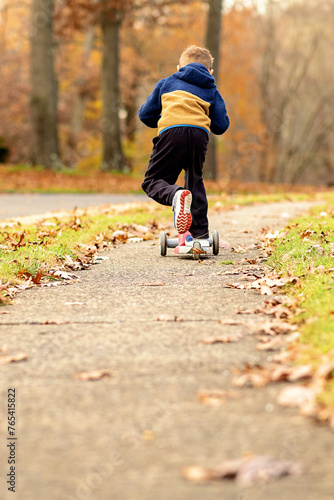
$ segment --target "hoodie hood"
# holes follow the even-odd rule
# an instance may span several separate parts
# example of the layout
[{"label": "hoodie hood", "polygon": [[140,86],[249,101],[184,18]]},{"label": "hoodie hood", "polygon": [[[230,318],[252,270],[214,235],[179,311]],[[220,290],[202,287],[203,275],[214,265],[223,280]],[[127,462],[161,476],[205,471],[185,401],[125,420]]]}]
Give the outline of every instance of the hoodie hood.
[{"label": "hoodie hood", "polygon": [[203,65],[199,63],[191,63],[187,65],[180,68],[178,72],[174,73],[175,77],[188,83],[193,84],[199,87],[206,89],[214,88],[216,86],[214,77],[210,73],[208,69]]}]

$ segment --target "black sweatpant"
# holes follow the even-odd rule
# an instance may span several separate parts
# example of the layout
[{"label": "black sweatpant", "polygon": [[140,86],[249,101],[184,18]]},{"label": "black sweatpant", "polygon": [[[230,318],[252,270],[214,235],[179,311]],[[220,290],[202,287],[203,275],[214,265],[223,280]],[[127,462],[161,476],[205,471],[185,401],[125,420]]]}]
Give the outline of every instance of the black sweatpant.
[{"label": "black sweatpant", "polygon": [[203,179],[203,166],[208,143],[208,134],[204,129],[188,126],[183,127],[175,127],[168,129],[153,139],[153,148],[148,167],[142,186],[147,195],[162,205],[171,206],[176,191],[183,188],[175,184],[181,172],[185,170],[184,183],[184,189],[188,189],[192,194],[191,212],[192,216],[192,224],[189,230],[194,238],[207,238],[209,233],[207,213],[208,205]]}]

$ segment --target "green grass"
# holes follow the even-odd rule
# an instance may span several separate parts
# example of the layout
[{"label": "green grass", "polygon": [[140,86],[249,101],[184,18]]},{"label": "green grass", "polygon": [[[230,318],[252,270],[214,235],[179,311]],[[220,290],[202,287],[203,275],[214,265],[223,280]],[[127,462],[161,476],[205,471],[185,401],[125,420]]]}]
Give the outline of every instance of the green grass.
[{"label": "green grass", "polygon": [[[329,353],[334,349],[334,212],[333,205],[328,205],[324,207],[313,209],[310,215],[293,221],[288,227],[284,235],[276,240],[273,253],[270,257],[268,262],[283,276],[300,276],[297,286],[289,286],[288,293],[298,297],[299,306],[304,311],[294,319],[299,325],[301,334],[299,341],[302,346],[302,362],[318,365],[322,356]],[[320,400],[334,406],[334,383],[332,379],[327,385],[325,392],[321,395]]]},{"label": "green grass", "polygon": [[[33,276],[42,265],[47,269],[58,266],[67,254],[73,259],[80,254],[80,245],[90,245],[95,243],[98,236],[103,234],[103,239],[107,241],[114,231],[118,229],[119,225],[135,223],[141,225],[146,225],[151,219],[162,221],[170,218],[170,209],[165,207],[149,207],[145,205],[129,209],[122,213],[116,213],[78,216],[74,214],[65,219],[51,218],[29,225],[20,224],[0,230],[0,280],[4,283],[8,282],[13,286],[23,281],[20,272],[29,271]],[[22,234],[25,234],[21,246],[17,246]]]}]

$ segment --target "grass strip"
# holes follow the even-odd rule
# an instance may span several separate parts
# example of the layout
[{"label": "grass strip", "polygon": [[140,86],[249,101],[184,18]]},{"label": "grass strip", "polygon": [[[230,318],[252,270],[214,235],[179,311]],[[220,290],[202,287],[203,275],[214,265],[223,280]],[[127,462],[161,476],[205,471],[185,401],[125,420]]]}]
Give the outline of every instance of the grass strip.
[{"label": "grass strip", "polygon": [[[298,324],[301,335],[299,339],[300,351],[300,361],[305,364],[311,364],[317,367],[322,356],[329,353],[332,358],[334,354],[334,205],[329,205],[312,209],[309,215],[295,220],[289,224],[274,243],[274,250],[267,262],[274,267],[279,274],[285,277],[296,276],[300,278],[296,286],[288,286],[287,294],[297,297],[302,312],[293,319]],[[319,398],[319,402],[334,408],[334,373],[332,373],[325,390]]]},{"label": "grass strip", "polygon": [[[35,277],[41,267],[45,270],[61,266],[68,256],[72,259],[76,259],[84,254],[83,246],[95,245],[98,249],[102,249],[116,242],[126,241],[129,235],[141,236],[145,239],[152,239],[152,234],[158,227],[156,220],[162,221],[170,215],[170,208],[161,207],[150,204],[138,204],[134,206],[123,210],[117,209],[94,209],[94,213],[79,211],[68,212],[68,216],[59,218],[55,216],[37,220],[33,223],[26,224],[20,221],[3,223],[0,232],[0,281],[12,287],[25,281],[27,273]],[[137,226],[148,226],[147,234]],[[114,235],[117,231],[124,234]]]}]

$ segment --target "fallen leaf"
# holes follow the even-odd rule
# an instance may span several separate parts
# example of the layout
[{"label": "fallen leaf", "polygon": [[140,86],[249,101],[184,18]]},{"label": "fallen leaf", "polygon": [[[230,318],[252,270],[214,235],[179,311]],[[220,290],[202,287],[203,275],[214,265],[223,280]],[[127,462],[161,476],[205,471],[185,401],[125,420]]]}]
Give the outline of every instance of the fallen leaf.
[{"label": "fallen leaf", "polygon": [[267,296],[273,295],[273,292],[270,287],[264,284],[263,283],[260,287],[260,294],[263,295],[269,295]]},{"label": "fallen leaf", "polygon": [[245,284],[235,283],[231,283],[233,284],[223,284],[222,286],[225,288],[229,288],[244,289],[246,288]]},{"label": "fallen leaf", "polygon": [[313,388],[304,386],[297,385],[295,386],[288,386],[283,388],[280,392],[277,398],[278,404],[289,407],[301,407],[305,405],[310,403],[314,403],[316,397],[316,393]]},{"label": "fallen leaf", "polygon": [[207,337],[201,340],[201,343],[205,344],[226,343],[230,343],[237,342],[242,338],[242,334],[225,334],[223,335],[217,336]]},{"label": "fallen leaf", "polygon": [[182,471],[183,477],[190,481],[197,483],[227,479],[235,479],[238,484],[243,487],[248,487],[260,483],[273,481],[288,475],[301,475],[304,471],[302,465],[298,463],[289,462],[263,455],[263,456],[244,457],[226,460],[214,468],[208,468],[196,466],[185,467]]},{"label": "fallen leaf", "polygon": [[258,372],[259,373],[252,372],[254,373],[245,373],[233,379],[233,385],[237,387],[242,387],[246,385],[246,384],[250,384],[255,387],[260,388],[266,386],[269,381],[268,377],[262,373]]},{"label": "fallen leaf", "polygon": [[291,368],[291,372],[289,376],[288,375],[288,380],[291,382],[295,382],[302,379],[307,379],[311,378],[314,373],[314,368],[310,365],[302,365],[300,366],[296,366]]},{"label": "fallen leaf", "polygon": [[58,278],[66,280],[80,279],[80,276],[70,273],[65,272],[60,270],[52,270],[51,272],[50,270],[50,275],[55,277]]},{"label": "fallen leaf", "polygon": [[245,254],[246,252],[246,248],[241,246],[238,246],[234,248],[232,247],[231,251],[234,253]]},{"label": "fallen leaf", "polygon": [[210,469],[204,467],[196,466],[190,466],[188,467],[184,467],[182,471],[182,474],[184,478],[190,481],[197,483],[201,483],[209,481],[218,479],[214,473],[214,471]]},{"label": "fallen leaf", "polygon": [[85,381],[94,381],[99,380],[105,377],[109,377],[113,374],[108,370],[92,370],[94,371],[82,372],[73,375],[73,378],[78,380]]},{"label": "fallen leaf", "polygon": [[37,274],[33,275],[30,272],[26,271],[20,271],[17,275],[21,277],[24,276],[29,280],[30,280],[35,284],[41,284],[41,279],[49,274],[40,268],[36,273]]},{"label": "fallen leaf", "polygon": [[268,482],[275,480],[288,475],[302,475],[303,469],[300,463],[294,463],[288,462],[268,456],[257,456],[248,461],[244,462],[239,469],[236,477],[237,483],[244,487],[248,487],[259,483]]},{"label": "fallen leaf", "polygon": [[224,403],[229,399],[234,399],[239,397],[239,393],[235,391],[231,390],[222,390],[217,389],[213,390],[200,390],[198,393],[198,397],[199,401],[205,404],[212,406],[218,406]]},{"label": "fallen leaf", "polygon": [[275,320],[273,321],[268,321],[261,324],[258,326],[257,330],[258,333],[262,333],[268,335],[284,335],[293,332],[295,332],[297,328],[295,325],[291,325],[290,323],[282,321],[283,320]]},{"label": "fallen leaf", "polygon": [[232,250],[232,247],[228,242],[224,241],[220,241],[219,243],[219,247],[227,250]]},{"label": "fallen leaf", "polygon": [[260,351],[266,351],[278,349],[282,347],[285,343],[283,339],[279,337],[276,337],[270,340],[264,341],[256,345],[256,349]]},{"label": "fallen leaf", "polygon": [[295,359],[296,355],[296,354],[294,351],[290,350],[288,351],[282,351],[281,353],[277,354],[272,357],[272,360],[279,363],[287,363],[291,362]]},{"label": "fallen leaf", "polygon": [[18,362],[23,361],[27,359],[27,355],[24,353],[19,353],[15,355],[1,356],[0,357],[0,364],[8,364],[14,362]]},{"label": "fallen leaf", "polygon": [[264,336],[264,337],[260,336],[259,339],[263,343],[257,344],[256,349],[262,351],[270,350],[274,350],[282,347],[288,345],[286,344],[291,343],[298,339],[300,335],[297,331],[288,335],[283,336],[285,337],[278,336],[272,339],[267,338],[269,337]]},{"label": "fallen leaf", "polygon": [[232,318],[223,318],[219,319],[218,323],[222,325],[240,325],[249,326],[247,323],[240,321],[237,320]]},{"label": "fallen leaf", "polygon": [[174,322],[183,321],[183,318],[174,315],[166,314],[161,314],[157,319],[157,321],[168,322]]},{"label": "fallen leaf", "polygon": [[311,245],[306,251],[306,253],[310,253],[314,252],[320,254],[320,255],[324,255],[326,253],[324,248],[320,245],[318,244],[314,244],[316,245]]},{"label": "fallen leaf", "polygon": [[72,323],[70,321],[58,319],[48,319],[44,321],[39,324],[56,325],[60,325]]}]

